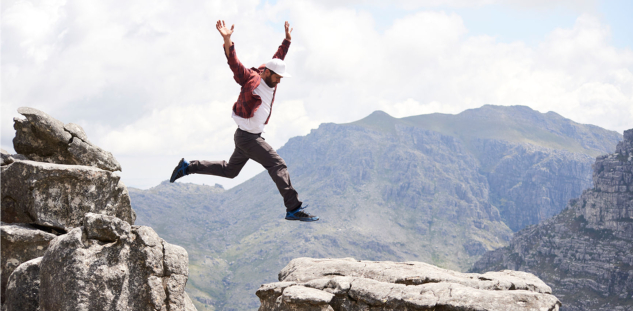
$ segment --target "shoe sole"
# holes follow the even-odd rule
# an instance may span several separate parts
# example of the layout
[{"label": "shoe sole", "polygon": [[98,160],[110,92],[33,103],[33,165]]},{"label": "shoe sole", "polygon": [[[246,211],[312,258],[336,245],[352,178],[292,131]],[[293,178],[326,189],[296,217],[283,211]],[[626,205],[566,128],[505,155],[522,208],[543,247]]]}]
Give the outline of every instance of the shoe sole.
[{"label": "shoe sole", "polygon": [[170,178],[170,183],[174,183],[177,178],[175,177],[177,174],[184,161],[184,158],[182,158],[172,173],[171,177]]},{"label": "shoe sole", "polygon": [[297,219],[285,218],[285,220],[295,221],[299,221],[310,222],[317,221],[321,218],[313,219],[315,220],[309,219]]}]

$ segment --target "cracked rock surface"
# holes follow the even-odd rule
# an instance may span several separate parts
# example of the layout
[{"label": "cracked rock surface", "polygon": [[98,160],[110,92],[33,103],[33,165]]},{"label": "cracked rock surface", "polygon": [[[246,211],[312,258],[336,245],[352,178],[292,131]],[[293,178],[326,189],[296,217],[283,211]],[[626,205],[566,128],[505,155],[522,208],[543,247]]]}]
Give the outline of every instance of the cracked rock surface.
[{"label": "cracked rock surface", "polygon": [[262,285],[256,293],[261,303],[260,311],[269,310],[453,310],[541,310],[545,311],[558,310],[561,304],[556,297],[551,294],[551,288],[535,276],[529,273],[513,271],[490,272],[485,274],[463,273],[440,268],[422,262],[390,262],[358,261],[352,258],[332,259],[297,258],[291,261],[279,274],[279,282]]},{"label": "cracked rock surface", "polygon": [[89,212],[98,213],[114,216],[133,224],[136,217],[132,209],[127,189],[121,181],[119,176],[112,172],[88,166],[72,165],[66,165],[29,161],[14,160],[14,162],[1,168],[2,176],[1,184],[2,196],[2,221],[13,223],[29,223],[64,229],[68,229],[81,226],[85,214]]},{"label": "cracked rock surface", "polygon": [[25,119],[14,119],[14,127],[17,136],[13,139],[14,149],[19,153],[34,161],[53,163],[91,166],[110,171],[121,171],[121,166],[112,154],[90,143],[83,129],[79,125],[70,123],[65,125],[60,121],[37,109],[26,107],[20,107],[17,112],[25,116]]}]

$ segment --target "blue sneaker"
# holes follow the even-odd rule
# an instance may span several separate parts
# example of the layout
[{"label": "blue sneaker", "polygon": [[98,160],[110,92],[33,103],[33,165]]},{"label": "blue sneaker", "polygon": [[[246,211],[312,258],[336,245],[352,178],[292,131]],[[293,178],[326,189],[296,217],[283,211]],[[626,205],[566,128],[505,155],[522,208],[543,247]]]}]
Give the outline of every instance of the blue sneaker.
[{"label": "blue sneaker", "polygon": [[303,211],[309,206],[305,205],[307,206],[302,206],[291,212],[287,212],[285,218],[287,220],[296,220],[309,222],[314,221],[318,221],[320,217],[312,215],[311,215]]},{"label": "blue sneaker", "polygon": [[170,184],[176,182],[174,181],[184,176],[188,175],[187,169],[189,165],[189,161],[188,163],[184,158],[182,158],[172,173],[170,180]]}]

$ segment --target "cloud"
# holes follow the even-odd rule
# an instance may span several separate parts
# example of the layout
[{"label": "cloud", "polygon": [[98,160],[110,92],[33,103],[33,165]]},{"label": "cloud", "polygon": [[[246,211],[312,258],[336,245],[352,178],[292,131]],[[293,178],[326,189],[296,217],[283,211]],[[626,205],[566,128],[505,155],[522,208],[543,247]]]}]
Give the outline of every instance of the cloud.
[{"label": "cloud", "polygon": [[[115,154],[124,166],[123,178],[132,185],[147,187],[164,180],[180,157],[216,160],[228,159],[233,149],[232,134],[235,127],[230,115],[239,90],[226,63],[214,22],[220,18],[237,27],[233,37],[240,60],[248,66],[257,66],[270,58],[283,38],[283,20],[289,20],[294,28],[292,44],[286,61],[293,76],[280,84],[270,123],[266,128],[265,138],[276,148],[281,147],[290,137],[306,134],[323,122],[352,122],[380,109],[398,117],[432,112],[455,113],[486,104],[507,105],[526,105],[543,112],[552,110],[575,121],[594,124],[618,131],[630,128],[633,114],[633,54],[630,49],[618,49],[610,45],[611,29],[592,15],[580,15],[573,28],[555,29],[537,45],[531,46],[519,41],[504,44],[489,36],[471,36],[461,17],[449,10],[417,9],[397,19],[383,31],[376,31],[376,17],[361,7],[344,1],[333,7],[316,1],[278,1],[275,5],[248,0],[196,2],[163,1],[151,6],[142,1],[19,1],[3,3],[2,96],[2,147],[9,150],[14,133],[10,120],[19,106],[31,106],[42,110],[63,121],[82,124],[92,141]],[[198,179],[232,185],[261,171],[255,164],[238,180]],[[426,5],[467,5],[459,1],[427,1]],[[527,5],[525,1],[511,1],[504,4]]]}]

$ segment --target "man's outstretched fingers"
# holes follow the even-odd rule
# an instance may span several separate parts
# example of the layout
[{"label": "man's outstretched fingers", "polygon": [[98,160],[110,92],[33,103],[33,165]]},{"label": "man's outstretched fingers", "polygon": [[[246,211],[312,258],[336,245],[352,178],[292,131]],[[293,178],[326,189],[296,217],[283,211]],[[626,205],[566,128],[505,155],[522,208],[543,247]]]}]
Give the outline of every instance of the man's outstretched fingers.
[{"label": "man's outstretched fingers", "polygon": [[290,28],[288,21],[285,21],[284,27],[285,27],[286,38],[287,40],[291,40],[291,33],[293,29],[294,28]]}]

